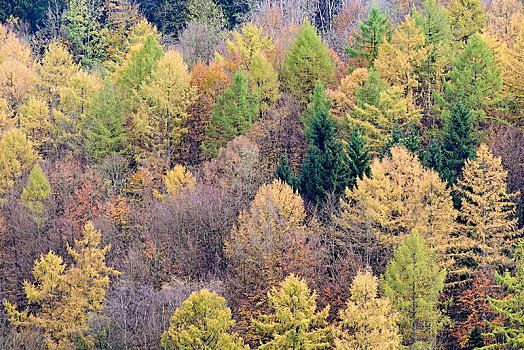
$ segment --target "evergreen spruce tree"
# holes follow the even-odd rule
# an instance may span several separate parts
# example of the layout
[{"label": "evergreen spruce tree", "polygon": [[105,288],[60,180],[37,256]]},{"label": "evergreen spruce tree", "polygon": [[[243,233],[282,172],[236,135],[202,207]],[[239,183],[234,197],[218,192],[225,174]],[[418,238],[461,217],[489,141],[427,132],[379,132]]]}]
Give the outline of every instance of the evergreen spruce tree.
[{"label": "evergreen spruce tree", "polygon": [[324,87],[322,82],[318,81],[315,85],[312,95],[310,99],[311,100],[306,109],[302,117],[302,121],[307,127],[310,123],[314,116],[321,112],[321,110],[330,110],[331,104],[329,100],[326,95]]},{"label": "evergreen spruce tree", "polygon": [[456,183],[457,179],[461,176],[463,167],[467,159],[474,157],[475,151],[475,140],[472,135],[472,127],[471,112],[462,101],[460,101],[454,104],[452,111],[445,129],[444,135],[443,150],[445,160],[443,168],[440,176],[447,181],[450,186]]},{"label": "evergreen spruce tree", "polygon": [[298,179],[291,167],[288,160],[287,156],[283,155],[280,162],[277,166],[275,172],[275,176],[280,180],[285,183],[286,183],[295,189],[298,187]]},{"label": "evergreen spruce tree", "polygon": [[353,47],[345,47],[350,57],[364,57],[370,67],[373,67],[374,61],[378,55],[380,43],[391,40],[392,34],[392,29],[391,24],[386,14],[385,14],[375,5],[373,5],[365,22],[359,22],[360,34],[357,34],[354,41]]},{"label": "evergreen spruce tree", "polygon": [[[500,299],[496,299],[488,297],[488,300],[492,309],[495,313],[508,319],[508,321],[500,324],[492,324],[493,328],[493,334],[500,335],[504,341],[505,348],[521,349],[524,345],[524,316],[522,310],[522,305],[524,305],[524,242],[520,241],[517,247],[514,256],[516,267],[514,274],[510,274],[507,270],[504,275],[497,274],[498,281],[505,289],[507,293],[506,297]],[[494,348],[487,346],[482,349]]]},{"label": "evergreen spruce tree", "polygon": [[392,134],[390,138],[386,139],[385,147],[385,151],[384,153],[390,156],[391,155],[390,151],[393,146],[398,144],[403,146],[414,155],[419,156],[420,152],[419,135],[414,123],[411,122],[408,126],[405,132],[402,131],[398,123],[396,123],[392,131]]},{"label": "evergreen spruce tree", "polygon": [[314,89],[316,83],[319,81],[325,84],[329,83],[333,80],[334,72],[334,66],[327,46],[323,43],[314,26],[307,20],[305,20],[288,53],[283,69],[283,77],[284,85],[304,106],[309,100],[310,96]]},{"label": "evergreen spruce tree", "polygon": [[438,298],[443,289],[447,271],[439,266],[438,258],[431,248],[427,246],[423,238],[417,231],[413,230],[395,251],[394,257],[388,264],[382,282],[382,288],[385,296],[389,298],[394,308],[399,314],[399,325],[400,331],[403,336],[403,344],[417,348],[436,348],[436,338],[443,325],[444,316],[440,310]]},{"label": "evergreen spruce tree", "polygon": [[349,188],[353,187],[356,183],[357,179],[362,179],[364,175],[370,177],[370,158],[369,150],[366,146],[366,140],[362,135],[357,126],[351,134],[349,142],[346,147],[346,151],[348,156],[348,168],[350,173],[350,177]]},{"label": "evergreen spruce tree", "polygon": [[320,206],[329,195],[334,195],[336,201],[343,194],[345,189],[351,182],[350,172],[348,172],[348,159],[341,141],[337,139],[338,133],[336,122],[330,117],[327,109],[321,108],[312,120],[306,130],[306,135],[309,141],[308,153],[304,162],[301,175],[300,184],[301,191],[305,197]]},{"label": "evergreen spruce tree", "polygon": [[395,123],[390,137],[386,139],[384,150],[384,153],[389,156],[391,156],[391,152],[390,151],[393,146],[401,144],[401,141],[403,137],[403,132],[398,123]]},{"label": "evergreen spruce tree", "polygon": [[470,333],[468,337],[467,348],[469,350],[473,350],[481,348],[485,346],[482,333],[477,325],[475,327]]},{"label": "evergreen spruce tree", "polygon": [[430,168],[438,172],[442,179],[442,173],[445,161],[445,156],[443,152],[441,143],[437,139],[433,138],[430,144],[426,148],[422,154],[421,158],[422,164],[426,167]]},{"label": "evergreen spruce tree", "polygon": [[237,136],[242,135],[251,129],[256,118],[259,114],[258,103],[258,97],[249,92],[248,83],[246,78],[241,72],[237,72],[233,78],[233,84],[219,99],[215,107],[206,138],[202,144],[202,148],[205,154],[209,156],[215,156],[220,148],[225,146],[226,144]]},{"label": "evergreen spruce tree", "polygon": [[274,287],[268,292],[269,304],[275,313],[268,315],[261,315],[259,320],[253,320],[253,324],[261,333],[271,334],[271,340],[257,348],[261,350],[314,349],[329,349],[333,333],[326,320],[329,313],[329,305],[318,313],[316,301],[317,295],[309,289],[305,281],[291,274],[280,285],[278,289]]}]

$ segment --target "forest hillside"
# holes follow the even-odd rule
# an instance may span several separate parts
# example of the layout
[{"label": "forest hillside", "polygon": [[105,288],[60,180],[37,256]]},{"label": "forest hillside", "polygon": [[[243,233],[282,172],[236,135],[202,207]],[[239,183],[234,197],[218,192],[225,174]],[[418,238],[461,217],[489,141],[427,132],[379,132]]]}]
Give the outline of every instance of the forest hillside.
[{"label": "forest hillside", "polygon": [[0,0],[0,350],[296,349],[383,350],[406,349],[523,349],[524,341],[524,3],[519,0]]}]

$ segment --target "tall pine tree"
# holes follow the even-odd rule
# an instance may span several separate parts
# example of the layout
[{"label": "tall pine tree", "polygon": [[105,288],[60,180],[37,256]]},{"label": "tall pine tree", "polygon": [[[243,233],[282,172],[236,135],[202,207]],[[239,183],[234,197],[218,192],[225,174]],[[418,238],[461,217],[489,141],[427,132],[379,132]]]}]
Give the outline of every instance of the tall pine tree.
[{"label": "tall pine tree", "polygon": [[348,164],[349,160],[344,150],[343,144],[338,138],[338,133],[336,121],[330,117],[327,108],[321,108],[316,114],[306,129],[306,135],[309,141],[308,153],[305,160],[301,175],[300,184],[301,191],[306,198],[321,206],[328,196],[333,195],[335,200],[339,198],[343,193],[345,189],[351,182],[351,175],[348,169]]},{"label": "tall pine tree", "polygon": [[472,121],[471,112],[463,102],[459,101],[454,104],[444,132],[443,152],[445,157],[444,166],[441,173],[441,177],[447,181],[450,186],[456,183],[457,179],[461,176],[463,167],[466,160],[474,156],[475,152],[475,140],[472,135]]},{"label": "tall pine tree", "polygon": [[360,33],[355,36],[353,47],[348,46],[346,49],[350,57],[363,57],[371,68],[374,64],[374,62],[378,55],[380,44],[391,39],[392,35],[392,27],[388,17],[375,5],[373,5],[365,22],[359,22]]}]

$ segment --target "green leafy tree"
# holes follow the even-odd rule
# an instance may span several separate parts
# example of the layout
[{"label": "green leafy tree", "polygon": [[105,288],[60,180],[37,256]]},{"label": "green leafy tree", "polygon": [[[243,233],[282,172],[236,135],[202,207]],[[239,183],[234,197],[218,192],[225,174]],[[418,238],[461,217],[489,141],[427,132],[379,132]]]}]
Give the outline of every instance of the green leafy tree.
[{"label": "green leafy tree", "polygon": [[124,100],[121,93],[111,85],[106,84],[106,86],[93,101],[89,110],[84,117],[82,128],[85,136],[84,143],[84,147],[89,156],[96,161],[101,161],[106,157],[112,155],[119,154],[123,155],[129,152],[129,140],[128,131],[125,114],[126,109]]},{"label": "green leafy tree", "polygon": [[181,307],[176,310],[172,316],[169,329],[162,335],[161,344],[164,349],[191,350],[191,349],[212,350],[234,350],[249,349],[249,347],[244,345],[242,339],[235,333],[231,333],[230,329],[235,325],[235,321],[231,319],[231,309],[227,306],[224,298],[206,289],[202,289],[201,291],[192,293],[187,300],[183,302]]},{"label": "green leafy tree", "polygon": [[333,332],[326,320],[329,313],[329,305],[318,313],[316,301],[316,292],[311,292],[305,281],[291,274],[280,285],[278,289],[274,287],[268,293],[269,305],[274,310],[273,314],[260,316],[260,320],[253,320],[253,324],[261,333],[271,334],[271,340],[261,345],[258,349],[262,350],[269,349],[295,349],[299,350],[314,349],[329,349]]},{"label": "green leafy tree", "polygon": [[399,246],[395,251],[394,257],[388,264],[382,282],[382,287],[385,296],[389,298],[394,308],[399,314],[399,327],[403,337],[403,344],[413,348],[423,347],[436,348],[436,338],[443,325],[444,317],[439,307],[438,298],[443,289],[446,276],[446,270],[438,265],[438,258],[431,248],[427,247],[423,237],[414,229]]},{"label": "green leafy tree", "polygon": [[163,49],[160,43],[160,37],[154,30],[140,23],[134,27],[135,32],[130,33],[128,48],[122,63],[119,67],[117,67],[114,73],[115,84],[123,89],[131,100],[127,102],[132,104],[132,108],[136,102],[132,100],[136,99],[141,87],[147,84],[151,81],[151,74],[157,62],[163,55]]},{"label": "green leafy tree", "polygon": [[471,111],[461,102],[459,101],[454,104],[444,132],[443,150],[444,156],[444,165],[440,176],[447,181],[450,186],[456,183],[457,179],[461,176],[463,167],[466,160],[474,156],[475,152],[475,140],[472,134],[472,122]]},{"label": "green leafy tree", "polygon": [[522,305],[524,305],[524,242],[521,241],[517,246],[514,256],[516,266],[515,271],[512,275],[507,270],[504,275],[496,274],[498,282],[506,290],[507,294],[504,298],[498,299],[487,297],[491,308],[495,313],[508,319],[508,322],[500,324],[492,324],[493,328],[492,336],[494,334],[501,335],[504,340],[504,346],[495,344],[490,346],[483,347],[482,349],[495,349],[503,347],[507,348],[518,349],[524,347],[524,316],[522,312]]},{"label": "green leafy tree", "polygon": [[429,114],[433,105],[434,97],[433,95],[434,91],[441,92],[442,88],[442,78],[446,76],[446,72],[449,66],[451,66],[454,51],[451,39],[451,33],[450,20],[442,4],[437,0],[426,0],[420,10],[413,8],[413,16],[417,25],[420,27],[425,37],[425,45],[428,49],[428,55],[425,61],[421,65],[418,71],[422,85],[423,93],[426,104],[426,113]]},{"label": "green leafy tree", "polygon": [[258,106],[258,97],[249,92],[248,83],[246,78],[241,72],[237,72],[233,78],[233,84],[219,99],[215,107],[214,113],[211,119],[208,134],[202,145],[203,152],[210,156],[215,156],[220,148],[224,146],[235,137],[244,134],[251,129],[255,120],[259,113]]},{"label": "green leafy tree", "polygon": [[372,67],[376,58],[377,58],[380,44],[391,39],[392,35],[392,27],[387,15],[380,10],[376,5],[373,5],[365,22],[359,22],[360,34],[357,34],[354,41],[353,47],[345,47],[350,57],[364,57],[370,67]]},{"label": "green leafy tree", "polygon": [[90,66],[95,62],[102,62],[106,56],[107,36],[108,30],[102,23],[102,11],[103,5],[101,1],[91,0],[70,0],[67,8],[62,15],[63,27],[66,39],[71,43],[72,49],[77,59],[84,65]]},{"label": "green leafy tree", "polygon": [[466,47],[462,50],[453,63],[453,69],[449,75],[449,80],[444,82],[444,90],[442,99],[438,94],[437,98],[444,108],[449,108],[449,104],[457,100],[463,100],[466,107],[473,110],[473,117],[475,121],[486,116],[485,108],[486,109],[496,106],[500,101],[500,92],[502,88],[502,84],[501,71],[496,61],[496,57],[491,50],[477,33],[470,38]]},{"label": "green leafy tree", "polygon": [[29,175],[29,182],[22,192],[22,201],[34,214],[35,223],[39,224],[42,220],[42,215],[44,212],[44,206],[51,194],[51,187],[49,182],[39,165],[38,164],[34,166]]},{"label": "green leafy tree", "polygon": [[336,200],[342,195],[345,189],[352,181],[348,166],[349,160],[345,152],[343,143],[338,138],[338,132],[335,120],[329,116],[327,109],[321,108],[306,128],[306,134],[309,141],[308,153],[304,162],[301,175],[300,184],[301,191],[307,199],[315,203],[321,205],[329,195],[334,195]]},{"label": "green leafy tree", "polygon": [[260,105],[260,110],[262,114],[265,114],[270,108],[274,106],[276,102],[280,97],[278,78],[278,74],[268,61],[264,54],[257,52],[252,57],[247,74],[248,82],[252,92],[259,97]]},{"label": "green leafy tree", "polygon": [[334,73],[334,65],[327,47],[322,42],[314,26],[306,19],[292,44],[288,54],[283,69],[283,76],[284,86],[298,99],[301,104],[305,105],[308,101],[317,81],[319,81],[325,84],[332,82]]},{"label": "green leafy tree", "polygon": [[388,298],[382,298],[378,297],[378,279],[369,271],[360,271],[353,280],[351,287],[351,296],[345,309],[340,312],[341,323],[339,336],[335,340],[335,348],[341,350],[395,350],[399,348],[401,340],[397,324],[396,324],[398,316],[392,309],[391,303]]}]

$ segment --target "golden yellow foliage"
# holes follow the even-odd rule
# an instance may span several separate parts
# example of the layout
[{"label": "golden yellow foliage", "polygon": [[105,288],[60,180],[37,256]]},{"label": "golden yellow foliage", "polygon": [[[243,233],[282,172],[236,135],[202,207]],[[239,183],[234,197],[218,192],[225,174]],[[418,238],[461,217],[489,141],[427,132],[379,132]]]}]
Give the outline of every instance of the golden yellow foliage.
[{"label": "golden yellow foliage", "polygon": [[392,310],[392,306],[388,298],[382,298],[378,297],[378,278],[372,274],[370,270],[365,271],[360,271],[354,279],[351,285],[351,296],[345,309],[340,312],[341,326],[340,334],[335,340],[335,348],[339,350],[394,350],[398,349],[401,341],[397,324],[398,315]]},{"label": "golden yellow foliage", "polygon": [[422,166],[417,158],[410,153],[403,147],[394,146],[391,150],[391,156],[383,159],[375,159],[371,166],[371,177],[365,176],[357,181],[357,185],[353,190],[347,189],[346,193],[347,201],[341,201],[340,225],[349,229],[358,229],[354,225],[369,225],[372,232],[382,243],[395,245],[402,241],[413,229],[417,229],[426,239],[430,245],[434,246],[443,252],[447,247],[450,233],[455,232],[455,220],[457,213],[453,206],[450,190],[446,188],[446,184],[440,179],[437,173]]},{"label": "golden yellow foliage", "polygon": [[61,257],[51,252],[37,260],[34,265],[33,272],[35,283],[24,282],[24,289],[29,303],[40,305],[39,312],[30,314],[28,309],[21,312],[17,310],[16,306],[6,301],[4,304],[11,323],[18,326],[40,328],[45,332],[47,348],[54,350],[67,350],[72,348],[72,338],[81,339],[87,348],[92,348],[94,344],[91,339],[83,334],[87,327],[87,323],[90,313],[101,310],[105,299],[106,290],[110,282],[109,277],[119,272],[105,265],[105,255],[109,252],[110,246],[99,249],[101,233],[93,228],[92,223],[87,223],[84,230],[82,239],[75,242],[75,248],[67,247],[68,252],[74,260],[74,264],[67,270]]},{"label": "golden yellow foliage", "polygon": [[356,68],[352,73],[342,78],[340,85],[337,90],[326,89],[326,96],[331,99],[332,103],[330,112],[338,121],[342,121],[346,113],[354,109],[357,102],[356,93],[359,88],[364,86],[369,73],[367,68]]},{"label": "golden yellow foliage", "polygon": [[455,190],[462,196],[460,214],[462,224],[460,226],[460,241],[462,245],[459,256],[473,258],[478,264],[484,268],[488,266],[495,267],[509,263],[510,257],[503,252],[511,249],[511,242],[514,236],[518,233],[517,220],[513,215],[516,209],[515,198],[519,193],[509,194],[507,187],[507,172],[503,169],[501,158],[494,156],[486,144],[481,144],[474,159],[467,160],[464,167],[462,179],[459,180]]},{"label": "golden yellow foliage", "polygon": [[402,87],[409,102],[408,106],[410,111],[413,110],[414,99],[413,90],[420,86],[419,78],[415,71],[428,56],[430,47],[425,47],[425,36],[411,16],[407,16],[404,21],[395,31],[391,42],[385,41],[380,47],[379,54],[373,65],[381,77],[391,85]]},{"label": "golden yellow foliage", "polygon": [[163,178],[167,193],[171,195],[173,199],[177,198],[182,191],[186,189],[190,189],[195,187],[196,181],[195,177],[182,165],[176,165],[171,169],[167,173]]}]

